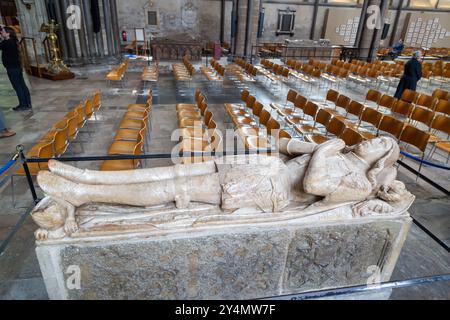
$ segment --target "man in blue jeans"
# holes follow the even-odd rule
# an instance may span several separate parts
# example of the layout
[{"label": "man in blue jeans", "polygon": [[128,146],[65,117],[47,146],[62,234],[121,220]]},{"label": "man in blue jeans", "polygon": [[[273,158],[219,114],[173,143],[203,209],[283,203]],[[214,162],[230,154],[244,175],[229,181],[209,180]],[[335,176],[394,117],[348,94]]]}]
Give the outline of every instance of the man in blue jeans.
[{"label": "man in blue jeans", "polygon": [[30,93],[25,83],[23,76],[18,46],[18,42],[14,29],[6,27],[1,28],[1,38],[4,40],[0,42],[0,50],[2,50],[2,61],[7,71],[8,77],[16,93],[19,100],[19,105],[12,110],[17,111],[32,110]]},{"label": "man in blue jeans", "polygon": [[0,113],[0,139],[10,137],[15,135],[17,133],[10,131],[10,130],[6,128],[5,119],[3,114],[1,110]]}]

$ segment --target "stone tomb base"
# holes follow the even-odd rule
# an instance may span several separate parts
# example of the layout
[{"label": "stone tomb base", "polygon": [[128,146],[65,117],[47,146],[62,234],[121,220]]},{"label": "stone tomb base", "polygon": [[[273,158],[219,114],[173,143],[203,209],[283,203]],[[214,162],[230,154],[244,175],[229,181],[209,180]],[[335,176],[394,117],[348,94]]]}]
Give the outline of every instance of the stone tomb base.
[{"label": "stone tomb base", "polygon": [[50,299],[249,299],[339,287],[366,284],[369,278],[374,280],[380,270],[380,281],[389,281],[412,221],[406,213],[399,216],[364,217],[332,221],[310,221],[303,219],[287,219],[275,223],[229,224],[187,229],[161,230],[150,229],[136,233],[97,236],[91,235],[38,242],[36,251]]}]

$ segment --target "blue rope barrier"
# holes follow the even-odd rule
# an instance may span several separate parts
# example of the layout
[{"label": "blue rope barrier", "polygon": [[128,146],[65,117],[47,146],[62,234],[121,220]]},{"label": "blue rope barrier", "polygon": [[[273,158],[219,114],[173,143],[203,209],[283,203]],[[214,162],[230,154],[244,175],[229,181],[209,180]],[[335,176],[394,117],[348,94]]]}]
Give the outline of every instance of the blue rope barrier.
[{"label": "blue rope barrier", "polygon": [[15,159],[13,159],[9,160],[1,169],[0,167],[0,175],[1,175],[12,167],[16,161]]},{"label": "blue rope barrier", "polygon": [[400,151],[400,153],[409,158],[414,160],[418,162],[421,162],[426,165],[442,169],[446,170],[450,170],[450,167],[448,166],[443,165],[434,163],[426,160],[422,160],[422,159],[409,154],[403,151]]}]

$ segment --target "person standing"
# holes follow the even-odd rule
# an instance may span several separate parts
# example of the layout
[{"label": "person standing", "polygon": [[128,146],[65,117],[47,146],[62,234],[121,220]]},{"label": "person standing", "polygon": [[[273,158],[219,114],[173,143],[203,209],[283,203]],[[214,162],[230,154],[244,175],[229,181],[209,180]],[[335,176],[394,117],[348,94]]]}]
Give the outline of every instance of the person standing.
[{"label": "person standing", "polygon": [[15,135],[16,133],[6,128],[5,119],[3,114],[1,110],[0,111],[0,139],[10,137]]},{"label": "person standing", "polygon": [[416,90],[417,82],[421,79],[422,75],[422,67],[419,61],[421,58],[421,51],[417,51],[413,53],[412,58],[406,63],[404,68],[404,72],[401,78],[396,91],[394,97],[398,99],[401,99],[403,93],[407,88],[414,91]]},{"label": "person standing", "polygon": [[3,27],[0,34],[3,41],[0,42],[0,49],[2,52],[2,62],[7,71],[8,77],[16,93],[19,100],[19,105],[13,108],[14,111],[32,110],[30,93],[23,76],[18,45],[18,40],[15,31],[9,27]]}]

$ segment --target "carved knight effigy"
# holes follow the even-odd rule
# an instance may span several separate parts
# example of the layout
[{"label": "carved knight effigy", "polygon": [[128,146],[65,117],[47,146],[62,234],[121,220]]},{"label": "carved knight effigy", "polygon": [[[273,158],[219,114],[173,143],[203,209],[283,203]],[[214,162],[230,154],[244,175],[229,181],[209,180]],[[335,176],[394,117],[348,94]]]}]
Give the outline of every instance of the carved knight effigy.
[{"label": "carved knight effigy", "polygon": [[[105,232],[127,230],[128,226],[138,224],[163,228],[179,224],[191,227],[203,223],[221,224],[231,222],[236,223],[247,222],[252,220],[269,221],[322,214],[338,207],[350,207],[353,218],[371,215],[393,215],[405,213],[415,198],[396,177],[395,164],[399,156],[399,147],[393,138],[381,137],[360,143],[350,150],[345,151],[345,143],[339,138],[317,145],[293,139],[280,139],[279,151],[290,158],[285,162],[277,157],[265,155],[243,155],[222,157],[210,162],[116,172],[104,172],[79,169],[56,161],[49,161],[50,171],[40,171],[37,180],[46,197],[36,207],[31,215],[40,228],[36,232],[36,239],[43,240],[94,232]],[[193,212],[196,206],[207,205],[209,209],[196,216]],[[103,204],[109,206],[108,210],[100,209]]]}]

